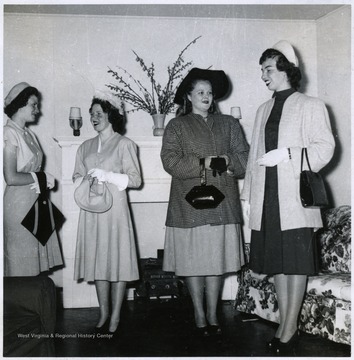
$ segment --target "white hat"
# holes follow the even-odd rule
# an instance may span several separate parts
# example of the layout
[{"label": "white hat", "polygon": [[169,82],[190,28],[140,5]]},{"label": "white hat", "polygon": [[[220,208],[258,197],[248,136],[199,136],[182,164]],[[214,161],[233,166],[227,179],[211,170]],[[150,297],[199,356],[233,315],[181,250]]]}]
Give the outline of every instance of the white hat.
[{"label": "white hat", "polygon": [[21,82],[21,83],[16,84],[10,91],[6,97],[5,96],[4,103],[5,107],[7,107],[22,91],[30,86],[29,84],[25,82]]},{"label": "white hat", "polygon": [[105,101],[109,102],[110,104],[116,108],[123,114],[124,107],[122,103],[115,95],[110,92],[106,91],[96,90],[94,96],[96,98]]},{"label": "white hat", "polygon": [[299,64],[297,56],[296,57],[295,52],[291,44],[285,40],[281,40],[274,45],[273,44],[272,49],[278,50],[280,52],[285,56],[288,61],[292,63],[293,63],[297,68]]}]

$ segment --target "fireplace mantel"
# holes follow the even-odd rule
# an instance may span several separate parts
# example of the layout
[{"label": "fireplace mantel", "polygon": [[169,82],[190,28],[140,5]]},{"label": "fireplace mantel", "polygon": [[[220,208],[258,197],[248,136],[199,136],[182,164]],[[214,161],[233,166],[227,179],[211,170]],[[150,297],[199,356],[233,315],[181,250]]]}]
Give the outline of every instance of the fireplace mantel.
[{"label": "fireplace mantel", "polygon": [[[139,151],[139,158],[143,180],[143,185],[138,189],[129,189],[129,200],[131,203],[160,202],[168,202],[171,178],[163,169],[160,157],[160,153],[162,142],[162,137],[146,136],[139,137],[129,137],[137,144]],[[72,184],[72,177],[75,161],[75,157],[77,149],[88,138],[70,137],[58,137],[54,139],[62,149],[62,181],[63,185]]]}]

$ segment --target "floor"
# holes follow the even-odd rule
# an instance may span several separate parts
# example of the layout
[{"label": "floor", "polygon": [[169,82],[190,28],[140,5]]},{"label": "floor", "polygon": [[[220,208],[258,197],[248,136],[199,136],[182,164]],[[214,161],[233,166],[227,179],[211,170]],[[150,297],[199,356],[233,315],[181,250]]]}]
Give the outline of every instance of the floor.
[{"label": "floor", "polygon": [[[118,334],[111,339],[106,338],[102,335],[93,335],[93,330],[98,318],[98,308],[58,310],[57,321],[57,330],[55,335],[56,357],[232,357],[269,357],[275,355],[266,351],[265,342],[273,337],[276,328],[276,324],[260,319],[252,321],[234,309],[234,301],[221,301],[219,308],[219,318],[223,332],[223,336],[203,338],[198,337],[193,330],[193,318],[192,307],[189,297],[180,299],[154,300],[147,301],[140,299],[125,302],[122,309],[122,317]],[[295,357],[350,357],[351,351],[350,346],[336,343],[307,334],[302,333]]]}]

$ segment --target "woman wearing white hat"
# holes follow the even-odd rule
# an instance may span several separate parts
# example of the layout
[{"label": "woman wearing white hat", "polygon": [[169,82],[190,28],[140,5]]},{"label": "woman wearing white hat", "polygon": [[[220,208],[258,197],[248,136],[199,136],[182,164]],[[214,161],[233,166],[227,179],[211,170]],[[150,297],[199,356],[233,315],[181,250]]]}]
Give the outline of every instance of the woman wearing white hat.
[{"label": "woman wearing white hat", "polygon": [[[128,204],[126,188],[138,188],[141,184],[141,177],[136,144],[128,138],[122,135],[124,128],[124,117],[120,112],[120,104],[117,98],[110,93],[97,91],[92,101],[90,109],[91,124],[98,135],[80,145],[77,152],[73,179],[75,183],[81,183],[88,179],[97,179],[99,183],[105,183],[112,196],[113,201],[109,207],[98,212],[92,211],[88,205],[80,209],[77,237],[74,278],[95,282],[100,310],[100,316],[95,331],[116,333],[120,320],[120,312],[126,289],[126,282],[139,279],[134,233]],[[87,187],[86,199],[89,194]]]},{"label": "woman wearing white hat", "polygon": [[[25,82],[21,82],[13,87],[5,98],[4,103],[4,112],[9,118],[3,132],[3,163],[4,177],[6,184],[4,195],[4,276],[35,276],[50,269],[63,264],[61,252],[56,232],[54,231],[45,245],[41,244],[33,234],[20,224],[38,198],[39,185],[36,173],[42,172],[43,153],[35,135],[27,126],[35,122],[39,113],[39,91]],[[55,179],[51,174],[45,172],[48,188],[53,188]]]},{"label": "woman wearing white hat", "polygon": [[323,102],[318,99],[297,92],[301,78],[301,74],[293,47],[287,41],[280,41],[262,54],[259,62],[262,69],[262,78],[268,89],[274,92],[272,99],[261,105],[256,114],[246,175],[241,197],[249,208],[249,225],[252,230],[251,237],[250,267],[254,272],[274,275],[275,285],[280,314],[280,324],[273,339],[267,345],[281,355],[292,354],[298,339],[297,323],[307,283],[307,275],[316,273],[316,265],[314,239],[314,230],[322,226],[320,209],[309,209],[302,206],[299,194],[299,183],[301,152],[303,147],[307,147],[310,163],[313,171],[318,171],[326,165],[332,157],[335,145],[327,110]]}]

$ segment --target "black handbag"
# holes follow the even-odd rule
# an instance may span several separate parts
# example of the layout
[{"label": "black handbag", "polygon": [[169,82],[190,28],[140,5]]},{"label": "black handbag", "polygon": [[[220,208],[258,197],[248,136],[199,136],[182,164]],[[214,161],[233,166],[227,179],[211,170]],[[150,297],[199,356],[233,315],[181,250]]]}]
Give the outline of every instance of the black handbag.
[{"label": "black handbag", "polygon": [[203,157],[200,161],[200,170],[201,186],[194,186],[188,193],[185,197],[186,201],[192,206],[196,209],[206,209],[215,208],[222,202],[225,197],[223,193],[213,185],[206,185],[206,179],[205,160]]},{"label": "black handbag", "polygon": [[58,231],[64,222],[65,220],[63,215],[50,200],[47,191],[47,182],[45,172],[37,172],[36,175],[37,175],[40,191],[38,198],[22,221],[21,224],[36,237],[39,242],[44,246],[45,246],[54,231]]},{"label": "black handbag", "polygon": [[[307,148],[302,148],[301,161],[300,184],[300,196],[303,207],[310,208],[318,208],[325,207],[329,205],[327,194],[323,180],[321,175],[312,171],[310,165],[307,152]],[[309,170],[303,170],[304,153],[306,158],[306,159]]]}]

